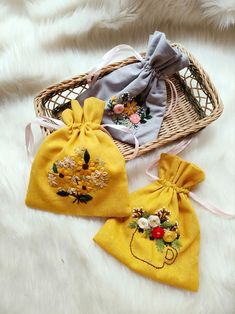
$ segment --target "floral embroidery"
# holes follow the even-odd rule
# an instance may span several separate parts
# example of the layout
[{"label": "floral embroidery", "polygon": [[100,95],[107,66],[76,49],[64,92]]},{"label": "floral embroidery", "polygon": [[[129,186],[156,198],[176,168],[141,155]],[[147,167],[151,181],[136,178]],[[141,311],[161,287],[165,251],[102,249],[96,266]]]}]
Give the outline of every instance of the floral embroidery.
[{"label": "floral embroidery", "polygon": [[137,98],[131,98],[129,94],[130,93],[124,93],[124,94],[117,98],[116,96],[112,96],[109,101],[107,105],[113,120],[115,124],[119,124],[124,125],[130,128],[136,128],[140,125],[138,124],[143,124],[147,122],[147,120],[151,119],[152,117],[150,114],[150,109],[151,108],[138,105]]},{"label": "floral embroidery", "polygon": [[180,238],[178,222],[177,221],[173,222],[169,220],[170,215],[170,211],[165,208],[156,211],[155,214],[149,214],[146,210],[145,212],[142,208],[133,209],[133,216],[134,220],[130,222],[129,227],[133,229],[137,229],[140,232],[144,233],[146,237],[150,239],[155,241],[158,251],[163,252],[165,247],[171,247],[176,250],[179,250],[181,246],[179,238]]},{"label": "floral embroidery", "polygon": [[109,179],[108,173],[104,166],[104,162],[98,158],[92,159],[87,149],[83,148],[84,149],[76,149],[74,156],[66,156],[61,160],[57,160],[52,166],[48,174],[48,181],[51,186],[57,188],[57,195],[64,197],[70,197],[74,198],[73,203],[86,203],[94,198],[90,194],[95,191],[106,187]]}]

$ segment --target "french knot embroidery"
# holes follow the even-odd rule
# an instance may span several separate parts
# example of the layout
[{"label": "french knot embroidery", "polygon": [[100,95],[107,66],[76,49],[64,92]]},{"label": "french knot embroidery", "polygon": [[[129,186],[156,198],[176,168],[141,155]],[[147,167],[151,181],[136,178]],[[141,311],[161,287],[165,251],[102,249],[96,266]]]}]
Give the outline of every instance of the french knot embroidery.
[{"label": "french knot embroidery", "polygon": [[180,238],[179,225],[177,221],[171,221],[170,218],[171,212],[166,208],[164,207],[151,214],[141,208],[137,208],[133,209],[132,218],[135,219],[130,222],[129,227],[138,231],[142,233],[151,240],[154,240],[158,251],[163,252],[164,248],[170,246],[178,250],[181,246],[179,238]]},{"label": "french knot embroidery", "polygon": [[[132,217],[133,219],[129,224],[129,228],[134,229],[134,233],[132,235],[130,243],[130,250],[132,255],[137,259],[157,269],[162,269],[165,265],[169,265],[173,264],[177,257],[179,251],[181,247],[180,235],[178,222],[170,220],[171,212],[165,207],[158,210],[151,214],[150,212],[146,211],[141,208],[137,208],[133,209]],[[161,265],[155,265],[154,261],[150,262],[145,260],[136,254],[133,250],[133,243],[135,235],[138,232],[144,235],[143,237],[153,241],[159,253],[163,255],[164,259]]]},{"label": "french knot embroidery", "polygon": [[178,186],[176,184],[166,180],[167,179],[159,179],[158,181],[161,185],[172,188],[178,193],[183,193],[187,195],[189,194],[189,190]]},{"label": "french knot embroidery", "polygon": [[78,148],[74,150],[74,155],[69,156],[65,156],[62,160],[58,160],[54,162],[51,168],[48,173],[48,179],[49,185],[55,188],[58,196],[65,197],[69,197],[73,199],[73,203],[84,203],[86,204],[93,199],[92,194],[96,191],[105,188],[107,185],[109,180],[109,176],[108,172],[105,167],[105,163],[98,158],[91,158],[89,151],[85,148]]},{"label": "french knot embroidery", "polygon": [[129,93],[127,92],[118,97],[113,96],[108,100],[107,106],[110,115],[114,123],[118,125],[123,125],[129,128],[133,129],[137,129],[141,124],[145,124],[148,120],[152,119],[150,108],[143,105],[138,97],[131,97]]}]

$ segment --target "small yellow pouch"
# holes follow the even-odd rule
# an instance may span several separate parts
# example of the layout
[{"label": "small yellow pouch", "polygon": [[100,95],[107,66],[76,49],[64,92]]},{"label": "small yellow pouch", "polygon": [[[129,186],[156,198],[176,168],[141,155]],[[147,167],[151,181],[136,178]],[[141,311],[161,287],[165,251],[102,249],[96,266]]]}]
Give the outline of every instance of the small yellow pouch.
[{"label": "small yellow pouch", "polygon": [[123,157],[114,143],[111,137],[100,129],[100,124],[104,109],[105,103],[99,99],[93,98],[89,98],[85,100],[83,109],[75,99],[71,101],[72,110],[66,109],[62,114],[62,118],[66,126],[56,131],[47,137],[42,144],[33,162],[28,190],[26,198],[26,204],[31,207],[49,211],[56,213],[63,214],[90,216],[121,217],[128,216],[130,211],[127,178],[125,168],[125,162]]},{"label": "small yellow pouch", "polygon": [[108,219],[104,225],[96,235],[93,240],[104,249],[125,264],[134,271],[158,281],[177,287],[187,289],[193,291],[197,291],[199,282],[198,277],[198,262],[200,235],[199,224],[194,210],[190,202],[188,195],[189,191],[198,183],[204,179],[204,174],[202,170],[195,165],[189,163],[174,155],[162,154],[159,163],[159,175],[160,179],[135,192],[130,195],[130,203],[132,210],[132,214],[129,218],[117,219]]}]

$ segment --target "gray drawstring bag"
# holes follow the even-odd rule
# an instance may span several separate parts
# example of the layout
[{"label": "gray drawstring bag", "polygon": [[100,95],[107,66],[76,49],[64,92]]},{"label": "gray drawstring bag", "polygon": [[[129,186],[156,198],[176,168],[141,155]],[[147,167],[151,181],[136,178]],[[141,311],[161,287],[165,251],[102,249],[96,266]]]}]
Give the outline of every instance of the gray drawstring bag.
[{"label": "gray drawstring bag", "polygon": [[[150,35],[146,54],[145,58],[141,61],[122,67],[99,79],[77,98],[80,104],[83,105],[83,101],[87,98],[93,96],[106,101],[106,105],[102,122],[106,124],[124,125],[131,129],[141,145],[156,139],[158,135],[166,109],[167,97],[166,83],[165,79],[169,76],[188,66],[189,62],[187,56],[178,49],[170,45],[166,38],[164,33],[156,31],[154,34]],[[113,138],[130,144],[134,144],[133,135],[127,134],[116,129],[108,129]]]}]

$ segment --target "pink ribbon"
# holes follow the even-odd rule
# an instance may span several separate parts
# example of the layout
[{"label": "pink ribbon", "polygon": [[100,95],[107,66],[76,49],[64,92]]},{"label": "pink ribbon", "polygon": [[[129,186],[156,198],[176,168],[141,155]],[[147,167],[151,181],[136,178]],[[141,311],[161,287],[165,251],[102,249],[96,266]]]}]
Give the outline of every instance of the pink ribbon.
[{"label": "pink ribbon", "polygon": [[[122,53],[126,51],[133,53],[137,60],[141,61],[142,63],[144,59],[142,57],[134,48],[130,46],[125,44],[121,44],[121,45],[116,46],[110,50],[106,53],[104,55],[99,63],[90,70],[86,77],[87,81],[89,87],[96,82],[100,74],[102,68],[106,66],[111,62],[112,62],[114,58],[118,57],[120,53]],[[165,79],[166,83],[168,83],[168,84],[170,88],[170,99],[171,99],[169,107],[167,112],[165,116],[166,117],[173,111],[175,107],[178,102],[178,96],[176,88],[173,82],[169,79]]]},{"label": "pink ribbon", "polygon": [[178,94],[175,86],[173,82],[169,79],[165,79],[166,83],[168,83],[168,84],[170,88],[170,102],[166,115],[165,113],[165,117],[169,116],[170,114],[174,109],[178,102]]},{"label": "pink ribbon", "polygon": [[132,52],[136,58],[138,60],[142,62],[143,60],[142,56],[132,47],[126,44],[122,44],[118,45],[113,48],[106,53],[104,55],[99,63],[90,70],[87,76],[87,82],[89,86],[90,86],[96,82],[97,78],[98,78],[102,68],[112,62],[114,58],[118,57],[120,54],[121,53],[126,52],[124,51]]},{"label": "pink ribbon", "polygon": [[[100,127],[108,127],[119,130],[128,134],[131,134],[133,136],[135,143],[134,149],[131,159],[133,159],[138,155],[139,149],[139,142],[138,140],[132,131],[128,128],[122,125],[106,124],[105,124]],[[110,133],[109,135],[111,136]]]},{"label": "pink ribbon", "polygon": [[[192,200],[193,200],[203,207],[206,210],[218,216],[225,217],[223,218],[231,219],[235,218],[235,214],[225,212],[221,210],[209,202],[203,200],[198,196],[194,193],[190,191],[189,194]],[[192,139],[190,137],[189,139],[185,139],[180,142],[177,144],[171,149],[166,152],[172,154],[177,154],[184,150],[190,143]],[[155,181],[159,179],[159,177],[151,174],[150,170],[157,165],[160,159],[158,157],[158,159],[151,163],[150,163],[146,169],[146,175],[150,177],[151,179]]]},{"label": "pink ribbon", "polygon": [[[167,151],[165,153],[169,154],[173,154],[177,155],[178,154],[182,151],[191,143],[192,139],[193,138],[186,138],[182,140]],[[148,165],[145,172],[147,176],[154,180],[157,180],[158,178],[158,177],[151,174],[150,171],[152,168],[156,167],[160,159],[161,158],[159,158],[155,160]]]},{"label": "pink ribbon", "polygon": [[45,116],[40,116],[31,121],[26,127],[25,130],[25,139],[27,154],[31,162],[33,161],[33,154],[34,142],[34,138],[32,130],[32,124],[35,124],[41,127],[44,127],[49,129],[50,130],[56,130],[66,125],[60,120],[52,118]]},{"label": "pink ribbon", "polygon": [[[31,162],[33,161],[34,136],[33,135],[32,128],[32,124],[34,124],[47,128],[51,130],[57,130],[65,126],[65,124],[60,120],[44,116],[40,116],[42,117],[38,117],[32,121],[26,126],[25,131],[25,139],[27,154]],[[109,132],[104,127],[108,127],[116,129],[132,135],[135,141],[135,145],[133,154],[131,159],[135,158],[138,154],[139,150],[139,144],[138,140],[132,131],[128,128],[122,125],[118,125],[106,124],[105,125],[101,125],[101,130],[105,131],[107,133],[111,136]]]}]

